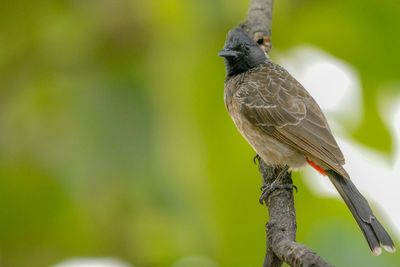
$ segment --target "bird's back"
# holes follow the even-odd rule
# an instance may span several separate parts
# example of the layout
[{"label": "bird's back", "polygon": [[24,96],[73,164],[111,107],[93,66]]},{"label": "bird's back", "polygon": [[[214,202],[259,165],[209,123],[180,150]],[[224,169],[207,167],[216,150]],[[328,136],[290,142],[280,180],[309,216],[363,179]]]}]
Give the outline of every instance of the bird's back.
[{"label": "bird's back", "polygon": [[[253,128],[251,132],[262,132],[263,135],[272,137],[273,140],[295,151],[297,156],[302,153],[303,157],[317,162],[324,167],[326,166],[336,170],[344,176],[349,177],[342,167],[344,163],[344,157],[333,136],[325,117],[317,103],[298,81],[279,65],[269,61],[243,73],[234,76],[227,79],[225,85],[225,99],[228,110],[238,127],[245,122],[250,124]],[[278,155],[281,151],[276,151]],[[246,139],[251,143],[248,137]]]}]

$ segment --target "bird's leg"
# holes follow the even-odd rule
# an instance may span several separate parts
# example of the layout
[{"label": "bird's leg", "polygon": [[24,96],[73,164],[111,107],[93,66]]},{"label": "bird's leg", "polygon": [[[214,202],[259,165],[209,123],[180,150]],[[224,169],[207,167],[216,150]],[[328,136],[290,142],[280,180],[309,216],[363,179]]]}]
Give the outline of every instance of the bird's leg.
[{"label": "bird's leg", "polygon": [[268,185],[264,184],[260,189],[261,189],[262,193],[259,199],[260,204],[264,204],[262,203],[268,199],[271,193],[277,189],[284,189],[291,190],[294,188],[297,193],[297,188],[295,185],[291,184],[283,184],[282,181],[286,173],[289,169],[289,166],[286,165],[281,171],[276,178],[272,183]]}]

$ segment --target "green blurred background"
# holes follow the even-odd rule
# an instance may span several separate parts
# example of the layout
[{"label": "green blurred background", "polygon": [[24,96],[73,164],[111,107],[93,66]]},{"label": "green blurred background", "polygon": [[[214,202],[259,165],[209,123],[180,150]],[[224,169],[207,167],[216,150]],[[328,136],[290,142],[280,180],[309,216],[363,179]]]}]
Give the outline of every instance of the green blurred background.
[{"label": "green blurred background", "polygon": [[[217,54],[223,45],[226,32],[245,18],[249,0],[203,0],[199,1],[169,0],[140,1],[136,0],[54,1],[2,0],[0,4],[0,267],[51,266],[67,258],[80,257],[116,257],[138,267],[188,266],[194,267],[261,266],[265,247],[264,225],[267,219],[265,208],[258,204],[260,177],[251,159],[255,154],[236,131],[225,110],[223,96],[224,64]],[[398,82],[400,67],[400,3],[395,0],[276,0],[274,13],[272,57],[302,43],[312,44],[349,63],[359,72],[363,89],[364,114],[361,126],[349,133],[357,142],[383,152],[390,158],[393,152],[392,138],[381,118],[376,101],[378,94],[392,93],[393,87],[382,89],[383,85]],[[400,266],[400,254],[373,257],[356,225],[341,201],[313,195],[300,179],[300,174],[295,174],[295,182],[301,191],[295,195],[298,218],[298,240],[312,248],[336,266]]]}]

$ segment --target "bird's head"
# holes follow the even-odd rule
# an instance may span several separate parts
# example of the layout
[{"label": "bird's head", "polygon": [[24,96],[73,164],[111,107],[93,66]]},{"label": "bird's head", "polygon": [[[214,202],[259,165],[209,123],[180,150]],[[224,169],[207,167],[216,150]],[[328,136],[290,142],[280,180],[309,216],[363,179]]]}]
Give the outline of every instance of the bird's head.
[{"label": "bird's head", "polygon": [[246,71],[257,66],[258,65],[263,63],[267,60],[267,56],[257,43],[251,39],[249,35],[241,28],[235,28],[229,32],[223,49],[218,54],[219,56],[224,58],[228,76],[232,76]]}]

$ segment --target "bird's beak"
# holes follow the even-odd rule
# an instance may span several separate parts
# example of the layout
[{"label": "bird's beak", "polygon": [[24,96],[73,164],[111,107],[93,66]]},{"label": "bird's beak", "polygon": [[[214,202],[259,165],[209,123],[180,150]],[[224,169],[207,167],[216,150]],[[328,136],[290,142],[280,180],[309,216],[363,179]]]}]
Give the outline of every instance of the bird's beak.
[{"label": "bird's beak", "polygon": [[221,50],[218,54],[218,56],[226,58],[233,57],[237,58],[240,54],[240,52],[229,49],[226,48],[226,49]]}]

